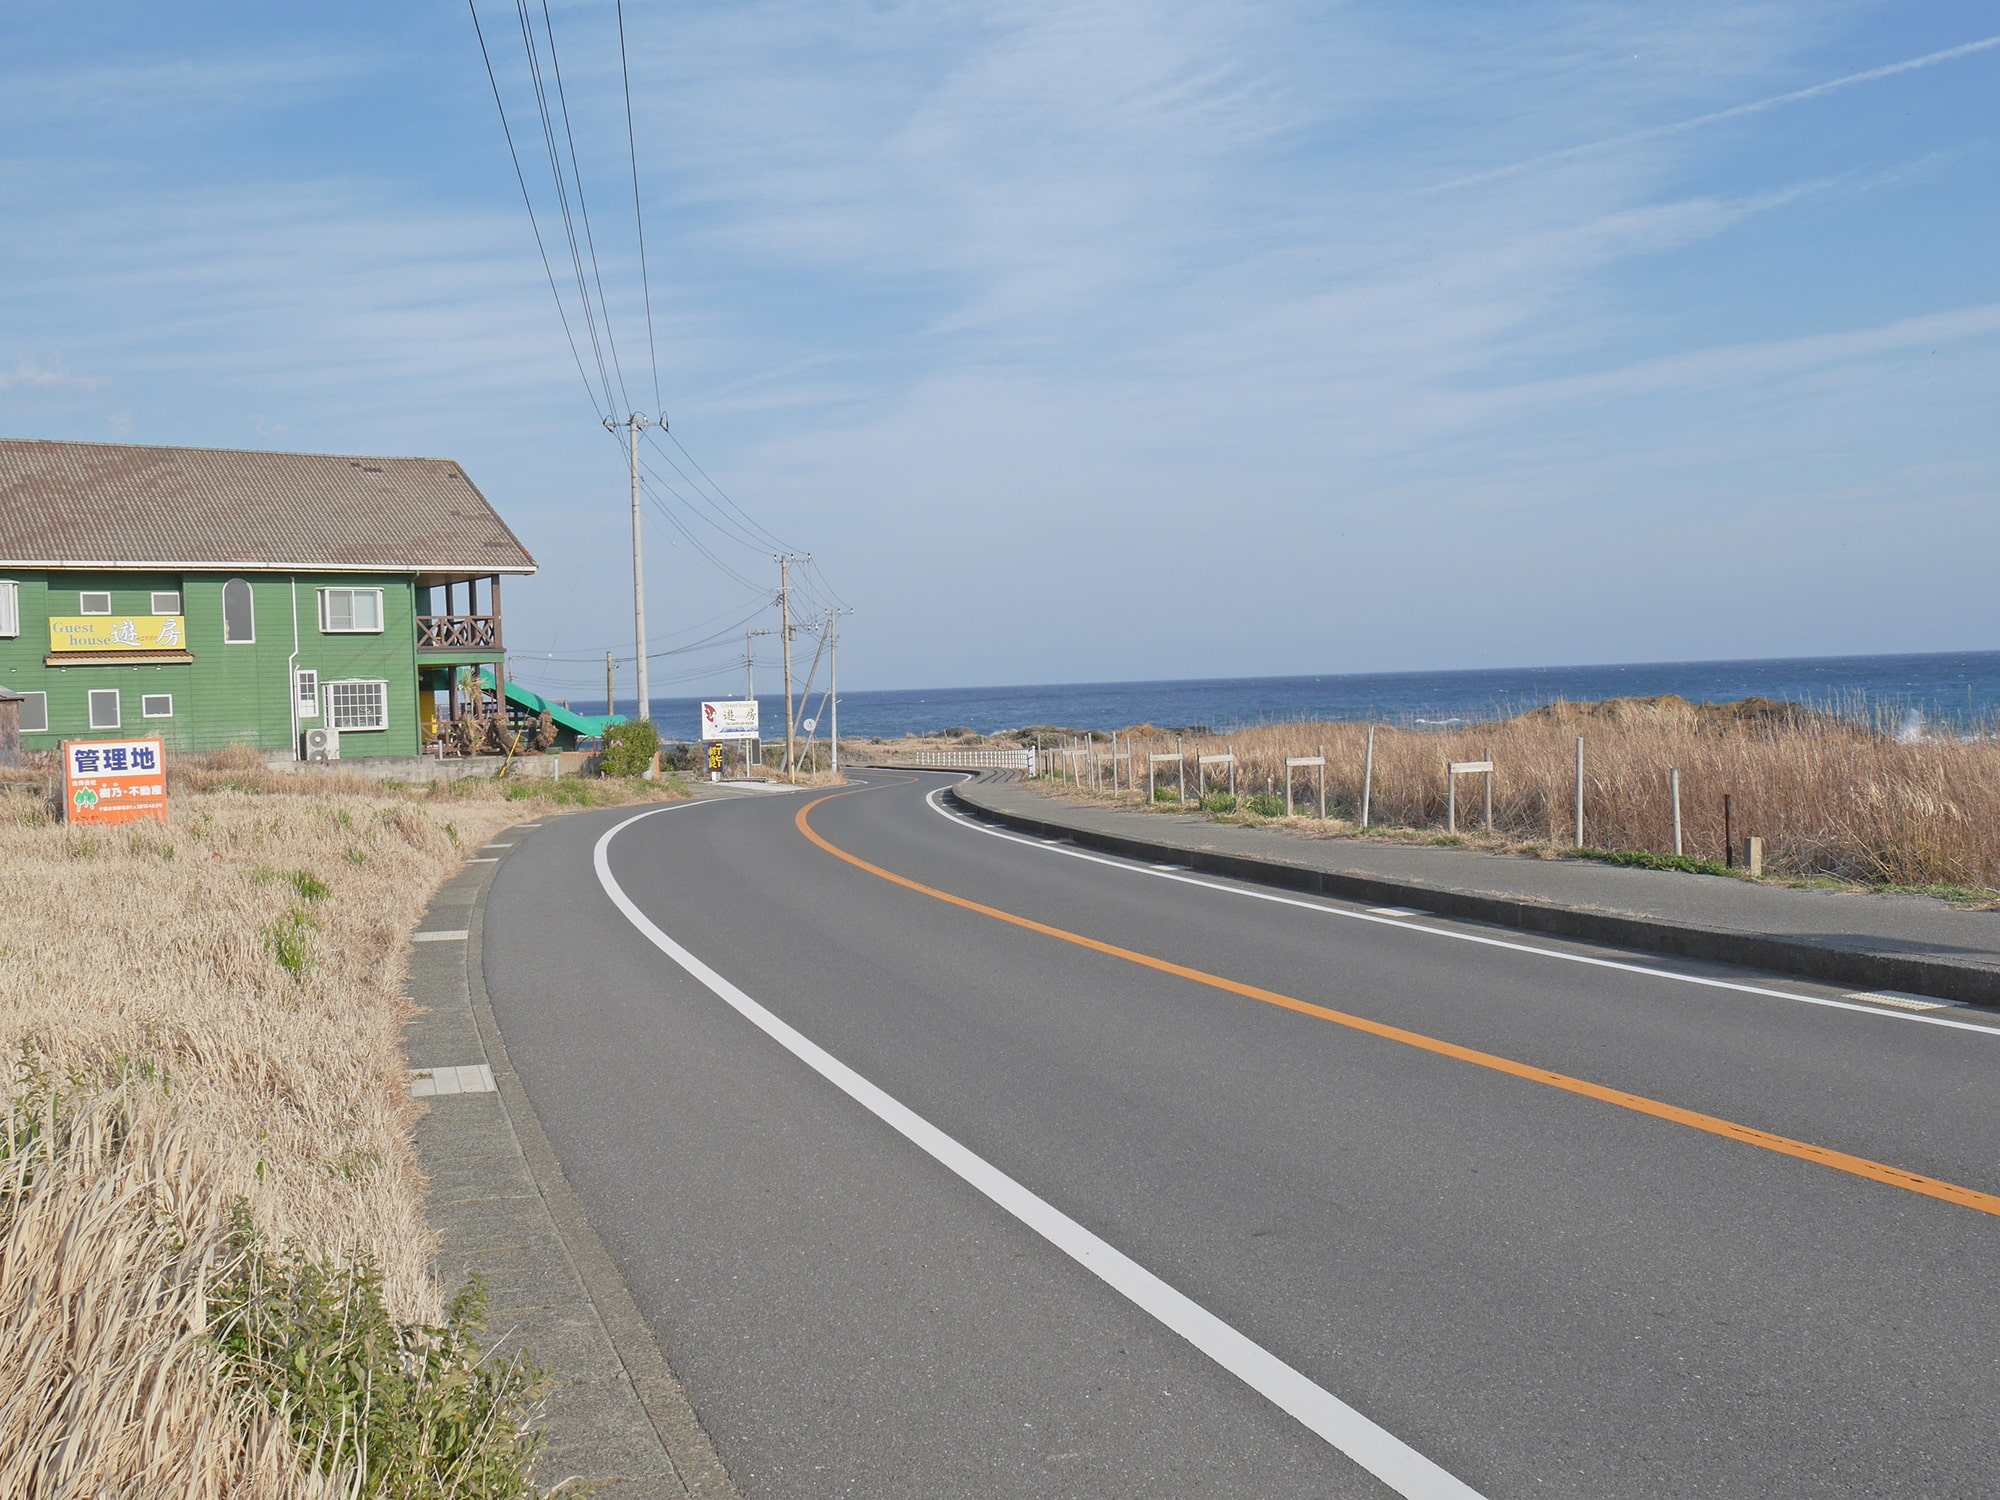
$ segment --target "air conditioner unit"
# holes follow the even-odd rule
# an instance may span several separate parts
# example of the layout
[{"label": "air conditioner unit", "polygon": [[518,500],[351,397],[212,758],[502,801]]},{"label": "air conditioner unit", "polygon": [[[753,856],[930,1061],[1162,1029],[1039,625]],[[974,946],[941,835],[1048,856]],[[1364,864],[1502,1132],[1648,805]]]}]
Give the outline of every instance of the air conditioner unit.
[{"label": "air conditioner unit", "polygon": [[316,726],[307,729],[304,734],[304,758],[309,762],[326,762],[340,760],[340,732],[332,727]]}]

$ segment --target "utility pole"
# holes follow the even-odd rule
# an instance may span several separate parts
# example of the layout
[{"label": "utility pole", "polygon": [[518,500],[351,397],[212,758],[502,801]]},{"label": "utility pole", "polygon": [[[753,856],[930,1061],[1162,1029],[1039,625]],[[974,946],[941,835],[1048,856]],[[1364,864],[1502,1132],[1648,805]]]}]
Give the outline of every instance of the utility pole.
[{"label": "utility pole", "polygon": [[835,609],[829,611],[827,624],[830,659],[829,709],[830,717],[831,768],[836,777],[840,771],[838,722],[837,627],[838,617],[851,611]]},{"label": "utility pole", "polygon": [[606,656],[606,684],[607,688],[605,713],[607,718],[615,712],[614,705],[614,670],[613,653],[607,649]]},{"label": "utility pole", "polygon": [[771,635],[770,630],[746,630],[746,701],[754,701],[754,648],[752,643],[755,638]]},{"label": "utility pole", "polygon": [[786,718],[786,773],[788,782],[794,779],[793,762],[795,750],[795,728],[791,652],[793,634],[789,614],[789,562],[795,559],[789,553],[776,556],[781,568],[780,602]]},{"label": "utility pole", "polygon": [[636,718],[643,721],[650,718],[648,665],[646,648],[645,600],[641,532],[641,493],[638,446],[641,429],[654,424],[642,414],[634,412],[621,424],[606,417],[603,426],[614,433],[620,425],[628,428],[635,632],[638,701]]},{"label": "utility pole", "polygon": [[[754,638],[770,635],[769,630],[746,630],[746,701],[755,703],[754,680]],[[746,741],[744,745],[746,778],[750,777],[751,745],[756,743],[761,759],[761,728],[759,737],[753,741]]]}]

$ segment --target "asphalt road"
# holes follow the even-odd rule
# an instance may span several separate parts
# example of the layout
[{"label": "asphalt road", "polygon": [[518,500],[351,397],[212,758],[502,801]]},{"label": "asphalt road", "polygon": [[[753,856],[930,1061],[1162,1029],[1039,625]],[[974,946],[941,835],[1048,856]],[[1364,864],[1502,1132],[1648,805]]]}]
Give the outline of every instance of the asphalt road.
[{"label": "asphalt road", "polygon": [[[974,828],[926,800],[948,777],[876,773],[851,794],[754,795],[674,807],[633,820],[632,809],[554,820],[507,854],[486,909],[484,974],[506,1044],[551,1141],[731,1472],[749,1496],[1327,1496],[1444,1493],[1421,1476],[1390,1486],[1363,1469],[1377,1433],[1487,1496],[1992,1496],[2000,1482],[2000,1033],[1792,1000],[1568,959],[1433,919],[1370,918],[1338,903],[1260,897]],[[643,922],[1028,1198],[1189,1299],[1228,1338],[1361,1422],[1362,1440],[1337,1446],[1218,1362],[1057,1243],[811,1066],[662,950]]]}]

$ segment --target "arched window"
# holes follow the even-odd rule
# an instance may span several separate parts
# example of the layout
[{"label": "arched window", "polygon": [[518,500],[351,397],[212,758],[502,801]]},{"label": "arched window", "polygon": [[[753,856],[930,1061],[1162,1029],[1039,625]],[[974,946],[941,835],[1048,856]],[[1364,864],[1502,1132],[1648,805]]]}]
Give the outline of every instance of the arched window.
[{"label": "arched window", "polygon": [[224,643],[254,643],[255,639],[253,590],[246,580],[238,578],[227,581],[223,588]]}]

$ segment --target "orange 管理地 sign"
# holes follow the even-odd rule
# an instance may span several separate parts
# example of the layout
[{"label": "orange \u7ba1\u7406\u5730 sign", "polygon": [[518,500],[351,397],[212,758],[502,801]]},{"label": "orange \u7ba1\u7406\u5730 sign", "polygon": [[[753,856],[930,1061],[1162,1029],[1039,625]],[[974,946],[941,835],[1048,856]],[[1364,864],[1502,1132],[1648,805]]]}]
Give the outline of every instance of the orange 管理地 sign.
[{"label": "orange \u7ba1\u7406\u5730 sign", "polygon": [[163,743],[157,739],[97,741],[68,741],[63,744],[65,817],[72,823],[116,823],[149,818],[167,822]]}]

